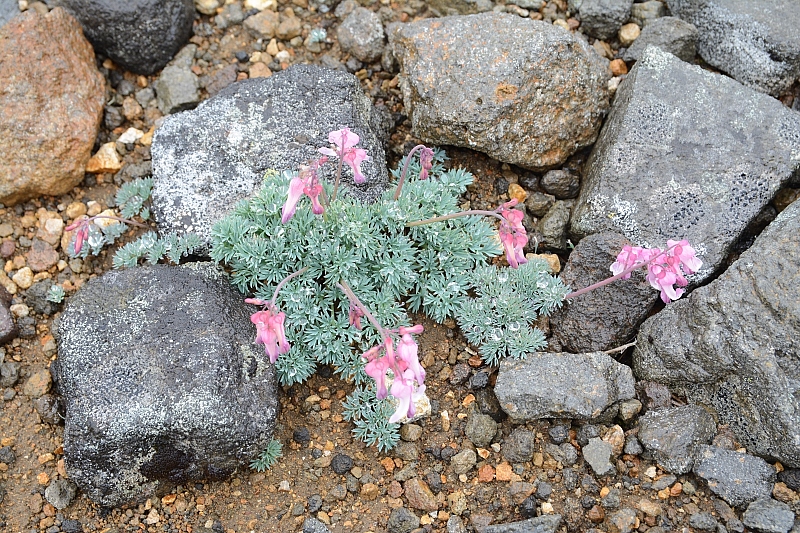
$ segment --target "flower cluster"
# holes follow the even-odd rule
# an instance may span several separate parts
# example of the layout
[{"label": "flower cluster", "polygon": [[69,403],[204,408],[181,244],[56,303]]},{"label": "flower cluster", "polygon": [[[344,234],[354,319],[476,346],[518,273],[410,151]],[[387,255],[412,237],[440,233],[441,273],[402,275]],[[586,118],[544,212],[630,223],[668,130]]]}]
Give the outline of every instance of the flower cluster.
[{"label": "flower cluster", "polygon": [[249,298],[244,301],[251,304],[264,306],[262,310],[255,313],[251,316],[251,322],[256,325],[257,333],[255,343],[265,345],[265,351],[271,363],[275,363],[279,355],[286,354],[292,348],[286,339],[284,328],[285,316],[284,312],[279,312],[271,302],[258,299],[253,299]]},{"label": "flower cluster", "polygon": [[528,241],[526,231],[522,223],[524,216],[524,212],[512,208],[517,205],[518,200],[514,199],[503,204],[498,211],[503,217],[499,229],[499,236],[504,248],[507,260],[509,264],[512,268],[518,268],[520,264],[527,263],[523,250]]},{"label": "flower cluster", "polygon": [[610,268],[613,274],[627,280],[632,270],[646,265],[648,270],[647,281],[656,289],[660,291],[661,299],[666,303],[679,299],[685,292],[682,287],[689,285],[685,275],[695,274],[701,267],[703,262],[696,257],[696,253],[687,240],[676,241],[668,239],[666,251],[659,248],[643,248],[635,246],[626,245]]},{"label": "flower cluster", "polygon": [[339,130],[330,132],[328,138],[329,142],[333,145],[333,149],[325,147],[319,148],[318,151],[326,156],[335,157],[339,158],[340,164],[344,163],[351,167],[353,171],[355,183],[361,184],[365,182],[365,178],[361,172],[360,167],[361,163],[370,159],[365,150],[356,147],[360,140],[359,136],[345,127]]},{"label": "flower cluster", "polygon": [[390,390],[393,397],[397,399],[397,409],[388,422],[393,423],[407,418],[412,419],[415,413],[415,401],[421,398],[425,390],[424,380],[426,374],[418,358],[418,347],[411,334],[421,334],[423,330],[423,325],[416,325],[410,328],[402,327],[389,332],[400,334],[401,338],[396,347],[391,336],[387,335],[382,343],[371,348],[361,356],[367,361],[365,373],[375,380],[377,387],[376,395],[378,399],[385,399],[388,393],[386,384],[387,374],[390,370],[393,375],[393,380]]},{"label": "flower cluster", "polygon": [[294,216],[298,202],[304,193],[311,200],[313,213],[319,215],[324,213],[324,208],[319,200],[320,194],[324,195],[324,191],[318,177],[318,168],[327,161],[327,157],[323,157],[318,160],[312,161],[310,165],[301,167],[299,174],[290,181],[287,202],[283,205],[281,222],[285,224]]}]

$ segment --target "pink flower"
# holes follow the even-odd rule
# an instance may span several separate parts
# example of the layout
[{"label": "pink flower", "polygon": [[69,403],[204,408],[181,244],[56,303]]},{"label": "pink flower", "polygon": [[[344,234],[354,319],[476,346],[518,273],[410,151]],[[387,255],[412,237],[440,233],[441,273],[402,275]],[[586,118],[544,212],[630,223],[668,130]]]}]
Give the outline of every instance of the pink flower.
[{"label": "pink flower", "polygon": [[359,136],[345,127],[342,129],[330,132],[328,138],[329,142],[334,146],[334,149],[323,147],[318,149],[319,152],[328,156],[340,158],[342,162],[350,166],[353,171],[355,182],[360,184],[365,182],[365,178],[361,172],[360,167],[361,163],[370,159],[365,150],[360,148],[355,148],[360,140]]},{"label": "pink flower", "polygon": [[361,319],[364,315],[363,311],[356,305],[351,301],[350,303],[348,317],[350,325],[355,327],[358,331],[362,331]]},{"label": "pink flower", "polygon": [[669,303],[680,298],[684,291],[683,289],[675,289],[674,286],[677,281],[677,275],[665,264],[661,265],[657,264],[650,264],[648,268],[648,275],[645,277],[651,286],[660,291],[661,300],[665,303]]},{"label": "pink flower", "polygon": [[702,265],[702,261],[695,256],[696,252],[689,244],[688,240],[675,241],[673,240],[667,240],[667,248],[673,247],[671,252],[674,257],[678,258],[683,269],[688,274],[693,274],[698,271]]},{"label": "pink flower", "polygon": [[305,188],[305,184],[303,180],[300,176],[295,176],[290,182],[287,200],[282,209],[282,215],[281,222],[285,224],[287,222],[292,218],[296,210],[297,203],[302,196]]},{"label": "pink flower", "polygon": [[75,255],[79,254],[82,248],[83,242],[88,238],[89,228],[89,223],[90,219],[84,217],[77,220],[65,228],[65,231],[70,231],[77,230],[74,236],[75,240],[74,239],[73,251]]},{"label": "pink flower", "polygon": [[405,363],[407,370],[411,372],[413,378],[421,385],[423,384],[426,376],[425,370],[421,365],[418,358],[418,347],[412,336],[407,333],[402,336],[397,349],[397,358]]},{"label": "pink flower", "polygon": [[299,174],[290,181],[287,200],[282,209],[282,215],[281,222],[286,223],[292,218],[296,211],[296,206],[303,194],[309,197],[312,203],[312,213],[319,215],[324,213],[324,208],[319,200],[319,196],[323,193],[323,188],[318,178],[317,173],[321,160],[326,158],[313,162],[308,166],[302,166]]},{"label": "pink flower", "polygon": [[264,344],[266,353],[270,359],[270,363],[274,364],[279,355],[287,353],[291,347],[286,339],[284,328],[285,314],[282,312],[275,313],[273,308],[255,312],[251,317],[251,321],[256,325],[257,331],[255,342],[260,344]]},{"label": "pink flower", "polygon": [[[683,289],[674,287],[687,287],[688,281],[683,274],[692,274],[698,271],[702,265],[702,261],[695,256],[695,251],[689,244],[687,240],[677,241],[668,239],[666,252],[658,248],[645,249],[640,247],[625,245],[615,261],[611,266],[611,271],[615,276],[636,266],[647,266],[648,272],[646,279],[655,289],[659,290],[662,301],[666,303],[679,299],[685,292]],[[630,279],[631,272],[627,272],[621,279]]]},{"label": "pink flower", "polygon": [[[643,248],[629,245],[625,245],[614,263],[612,263],[611,268],[613,275],[617,275],[631,267],[638,262],[645,263],[649,257],[645,258],[644,250]],[[620,279],[629,279],[631,274],[629,272]]]},{"label": "pink flower", "polygon": [[415,413],[415,401],[421,398],[424,393],[426,387],[422,384],[414,385],[413,373],[409,370],[405,370],[401,376],[396,376],[391,388],[391,393],[393,397],[397,399],[397,406],[395,411],[388,421],[391,423],[397,423],[405,418],[412,419]]},{"label": "pink flower", "polygon": [[520,264],[527,263],[523,250],[528,241],[526,231],[522,223],[524,216],[523,212],[513,208],[517,203],[517,199],[504,203],[498,210],[504,219],[501,223],[498,231],[500,239],[505,251],[507,260],[509,264],[512,268],[518,268]]},{"label": "pink flower", "polygon": [[420,163],[421,169],[419,177],[420,180],[426,180],[432,167],[434,153],[432,149],[426,147],[422,147],[420,155]]},{"label": "pink flower", "polygon": [[[370,349],[361,356],[369,361],[365,367],[365,372],[376,381],[376,398],[383,399],[387,397],[388,393],[385,381],[387,371],[395,367],[396,365],[394,350],[390,339],[386,339],[384,343],[376,346]],[[386,349],[386,355],[379,357],[378,355],[381,349]]]}]

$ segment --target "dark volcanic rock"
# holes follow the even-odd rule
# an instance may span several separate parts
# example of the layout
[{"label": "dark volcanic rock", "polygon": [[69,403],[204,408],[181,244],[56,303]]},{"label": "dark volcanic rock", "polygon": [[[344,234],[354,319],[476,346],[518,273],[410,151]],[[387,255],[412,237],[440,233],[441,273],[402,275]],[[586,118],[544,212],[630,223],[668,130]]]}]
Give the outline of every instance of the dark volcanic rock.
[{"label": "dark volcanic rock", "polygon": [[[551,314],[550,321],[551,330],[565,351],[577,353],[606,350],[616,347],[628,341],[659,299],[658,294],[645,279],[645,273],[640,270],[633,273],[630,279],[618,281],[569,300],[566,304]],[[574,291],[611,277],[610,265],[615,261],[623,246],[631,243],[624,236],[611,232],[604,232],[583,238],[571,253],[559,278]]]},{"label": "dark volcanic rock", "polygon": [[720,266],[738,239],[780,188],[789,182],[800,167],[797,147],[800,142],[800,114],[789,110],[777,100],[748,88],[731,79],[683,62],[655,47],[648,47],[617,91],[612,111],[587,162],[580,195],[572,214],[571,230],[579,237],[608,230],[620,232],[640,247],[665,246],[667,239],[689,239],[704,263],[695,280],[705,279]]},{"label": "dark volcanic rock", "polygon": [[672,14],[693,24],[699,29],[698,53],[709,64],[727,73],[740,82],[761,91],[769,93],[776,97],[791,86],[800,74],[800,4],[794,0],[666,0]]},{"label": "dark volcanic rock", "polygon": [[[13,297],[8,293],[4,287],[0,286],[0,346],[14,339],[18,334],[18,330],[10,310],[10,305]],[[3,364],[1,360],[0,364]]]},{"label": "dark volcanic rock", "polygon": [[727,450],[713,446],[700,445],[693,470],[695,474],[702,478],[708,483],[709,489],[731,505],[737,507],[743,506],[760,498],[767,498],[771,493],[776,476],[774,468],[762,459],[748,454]]},{"label": "dark volcanic rock", "polygon": [[797,266],[800,262],[800,203],[795,202],[783,211],[725,273],[705,287],[699,288],[685,299],[674,302],[641,326],[633,361],[637,378],[664,383],[674,390],[685,393],[690,402],[714,407],[720,423],[728,424],[742,444],[753,453],[779,459],[785,466],[800,467],[800,409],[798,371],[800,364],[800,282]]},{"label": "dark volcanic rock", "polygon": [[616,36],[620,28],[628,20],[634,0],[581,0],[579,9],[581,20],[581,28],[586,34],[599,39],[608,40]]},{"label": "dark volcanic rock", "polygon": [[[348,73],[306,65],[296,65],[270,77],[242,81],[229,86],[191,111],[169,116],[156,132],[151,149],[153,166],[153,211],[160,231],[184,234],[192,231],[208,242],[212,225],[233,209],[238,201],[248,197],[260,188],[266,170],[294,170],[320,156],[317,148],[329,146],[328,132],[347,126],[361,137],[361,144],[371,158],[360,167],[367,181],[362,185],[354,185],[351,170],[345,165],[342,174],[343,183],[351,188],[356,196],[366,201],[376,200],[388,182],[383,141],[372,127],[374,112],[356,77]],[[321,176],[332,181],[336,171],[336,164],[330,163],[323,167]]]},{"label": "dark volcanic rock", "polygon": [[428,19],[406,24],[391,24],[388,30],[390,45],[401,67],[400,83],[406,108],[410,112],[413,134],[426,142],[465,147],[483,152],[498,160],[533,169],[542,169],[559,165],[578,150],[593,143],[608,106],[607,82],[610,72],[583,40],[556,26],[510,14],[484,13],[473,15]]},{"label": "dark volcanic rock", "polygon": [[80,21],[86,35],[97,51],[111,58],[114,62],[128,70],[141,74],[151,74],[161,69],[190,38],[195,12],[193,0],[131,0],[123,2],[115,0],[60,0],[60,4],[66,8]]},{"label": "dark volcanic rock", "polygon": [[638,439],[648,452],[652,454],[659,465],[669,472],[676,474],[683,474],[690,471],[694,463],[694,459],[698,446],[710,442],[716,431],[716,425],[712,416],[704,408],[694,405],[688,405],[679,407],[649,411],[639,421]]},{"label": "dark volcanic rock", "polygon": [[743,514],[742,520],[745,526],[755,531],[762,533],[787,533],[794,525],[794,514],[789,506],[785,503],[777,501],[771,498],[761,498],[751,503]]},{"label": "dark volcanic rock", "polygon": [[240,294],[230,286],[226,276],[209,263],[194,263],[180,267],[156,266],[109,272],[90,281],[70,299],[55,330],[60,354],[51,369],[66,406],[64,449],[67,473],[91,499],[104,506],[116,506],[151,496],[161,481],[222,480],[265,447],[272,436],[278,409],[275,374],[261,346],[255,345],[248,309]]},{"label": "dark volcanic rock", "polygon": [[561,515],[555,514],[551,515],[545,515],[518,522],[490,525],[482,529],[482,533],[555,533],[563,521]]},{"label": "dark volcanic rock", "polygon": [[504,411],[515,421],[533,420],[541,418],[558,418],[589,419],[599,416],[607,408],[619,400],[634,398],[634,381],[630,368],[619,363],[603,352],[582,354],[556,353],[531,353],[523,360],[506,359],[501,362],[495,387],[495,392]]},{"label": "dark volcanic rock", "polygon": [[623,56],[624,61],[636,61],[644,52],[647,46],[655,46],[674,55],[684,61],[691,62],[696,54],[696,45],[698,37],[698,31],[695,26],[678,18],[672,17],[663,17],[655,20],[642,30],[641,34],[627,50]]}]

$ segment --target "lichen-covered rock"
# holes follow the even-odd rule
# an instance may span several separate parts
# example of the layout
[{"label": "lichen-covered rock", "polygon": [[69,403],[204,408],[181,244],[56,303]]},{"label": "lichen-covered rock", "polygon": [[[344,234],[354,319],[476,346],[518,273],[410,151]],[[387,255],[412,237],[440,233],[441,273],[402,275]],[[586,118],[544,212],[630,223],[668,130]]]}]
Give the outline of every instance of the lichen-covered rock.
[{"label": "lichen-covered rock", "polygon": [[647,46],[655,46],[674,55],[684,61],[690,62],[694,60],[696,53],[696,46],[699,32],[695,26],[676,17],[661,17],[652,22],[642,30],[640,35],[626,51],[623,56],[624,61],[637,61],[643,53]]},{"label": "lichen-covered rock", "polygon": [[693,24],[699,29],[698,53],[709,64],[727,73],[740,82],[757,90],[777,96],[790,87],[800,74],[800,4],[796,0],[666,0],[673,15]]},{"label": "lichen-covered rock", "polygon": [[[156,131],[151,148],[154,184],[152,198],[154,215],[161,232],[195,233],[208,243],[212,225],[231,211],[238,201],[250,196],[259,189],[266,170],[295,170],[312,159],[320,157],[317,148],[329,145],[328,132],[347,126],[361,137],[361,144],[371,158],[360,166],[367,182],[362,185],[354,185],[351,170],[345,165],[342,175],[343,183],[349,186],[356,196],[366,201],[376,200],[388,182],[384,149],[374,110],[355,76],[344,72],[307,65],[297,65],[270,77],[242,81],[229,86],[191,111],[170,115]],[[335,175],[336,163],[323,166],[320,176],[331,181]]]},{"label": "lichen-covered rock", "polygon": [[761,458],[750,455],[713,446],[699,445],[693,472],[698,476],[706,481],[710,490],[734,507],[740,507],[761,498],[768,498],[772,491],[776,476],[774,468]]},{"label": "lichen-covered rock", "polygon": [[390,45],[401,67],[400,83],[406,108],[410,113],[413,133],[425,142],[465,147],[483,152],[498,160],[532,169],[543,169],[559,165],[575,152],[593,143],[608,107],[607,82],[611,74],[597,54],[582,40],[559,27],[509,14],[484,13],[390,25],[388,30]]},{"label": "lichen-covered rock", "polygon": [[596,418],[615,402],[633,398],[635,393],[633,376],[629,367],[619,363],[602,352],[582,354],[556,353],[529,353],[524,360],[505,359],[501,362],[495,387],[495,392],[502,408],[516,422],[543,418],[558,418],[587,419]]},{"label": "lichen-covered rock", "polygon": [[665,470],[674,474],[684,474],[691,470],[698,447],[709,443],[716,432],[716,424],[712,415],[700,406],[687,405],[678,407],[648,411],[639,421],[638,439],[645,448]]},{"label": "lichen-covered rock", "polygon": [[709,284],[696,290],[686,298],[668,305],[663,311],[644,322],[639,332],[633,363],[638,378],[662,383],[679,392],[684,391],[691,402],[713,407],[721,423],[728,424],[745,447],[753,453],[778,459],[786,466],[800,467],[800,410],[798,370],[800,360],[800,202],[795,202],[782,212],[726,272]]},{"label": "lichen-covered rock", "polygon": [[705,264],[694,280],[703,280],[717,269],[748,225],[800,168],[800,114],[793,112],[771,97],[750,89],[727,77],[690,65],[655,47],[648,47],[618,90],[611,113],[587,162],[581,192],[571,218],[571,231],[579,237],[608,230],[620,232],[638,246],[665,247],[667,239],[688,239]]},{"label": "lichen-covered rock", "polygon": [[82,180],[102,119],[106,84],[96,66],[94,53],[74,18],[57,7],[45,15],[29,10],[13,19],[0,28],[0,146],[0,203],[10,205],[43,195],[60,195],[69,191]]},{"label": "lichen-covered rock", "polygon": [[59,0],[59,4],[69,10],[80,22],[87,37],[98,51],[106,55],[123,68],[139,74],[152,74],[164,67],[190,38],[195,14],[194,0],[127,0],[123,2],[116,0]]},{"label": "lichen-covered rock", "polygon": [[55,328],[60,354],[51,369],[65,404],[64,452],[67,474],[93,500],[103,506],[116,506],[152,496],[161,481],[223,480],[268,445],[274,429],[278,406],[275,373],[262,347],[255,345],[248,307],[224,275],[210,263],[193,263],[181,267],[153,266],[110,272],[90,281],[70,299]]},{"label": "lichen-covered rock", "polygon": [[377,13],[362,7],[357,7],[345,19],[337,31],[337,36],[342,50],[350,53],[362,62],[371,63],[381,58],[384,47],[385,35],[380,17]]},{"label": "lichen-covered rock", "polygon": [[[645,279],[645,274],[641,270],[633,273],[631,279],[618,281],[569,300],[566,304],[551,314],[550,323],[554,338],[558,340],[565,351],[577,353],[607,350],[625,344],[635,333],[636,329],[645,319],[658,300],[658,294]],[[624,236],[612,232],[604,232],[586,237],[575,246],[560,276],[561,280],[575,291],[612,276],[609,268],[625,245],[631,243]]]}]

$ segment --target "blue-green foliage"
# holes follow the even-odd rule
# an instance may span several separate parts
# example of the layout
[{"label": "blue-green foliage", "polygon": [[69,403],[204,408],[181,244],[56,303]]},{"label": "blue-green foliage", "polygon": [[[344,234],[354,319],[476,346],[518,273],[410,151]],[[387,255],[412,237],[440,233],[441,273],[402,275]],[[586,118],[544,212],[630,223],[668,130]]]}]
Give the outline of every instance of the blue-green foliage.
[{"label": "blue-green foliage", "polygon": [[52,285],[48,291],[46,296],[46,300],[55,303],[61,303],[65,296],[65,291],[61,286],[57,285]]},{"label": "blue-green foliage", "polygon": [[150,214],[148,209],[143,205],[151,196],[153,184],[152,178],[144,178],[131,181],[121,186],[116,195],[115,200],[123,218],[130,219],[138,215],[144,220],[149,219]]},{"label": "blue-green foliage", "polygon": [[[344,192],[320,217],[311,213],[308,198],[301,198],[294,218],[282,225],[281,212],[293,172],[267,173],[262,189],[253,197],[240,203],[231,214],[213,227],[211,258],[230,267],[234,284],[244,293],[269,301],[277,283],[305,266],[310,270],[290,281],[279,294],[276,306],[286,314],[285,331],[292,350],[277,359],[276,367],[280,383],[287,385],[306,380],[319,364],[329,364],[359,387],[347,402],[346,415],[356,425],[355,435],[386,450],[396,443],[397,425],[387,421],[393,410],[390,402],[375,400],[373,384],[364,372],[360,354],[381,341],[378,331],[364,319],[362,332],[348,325],[349,300],[334,284],[345,280],[385,328],[409,325],[408,312],[422,312],[439,323],[454,315],[460,322],[463,310],[472,310],[469,324],[493,321],[490,334],[473,324],[471,334],[485,343],[507,332],[514,338],[488,351],[487,363],[505,354],[517,356],[545,345],[543,335],[529,326],[539,310],[549,310],[556,302],[532,304],[533,295],[506,302],[485,302],[481,286],[490,278],[508,276],[507,269],[486,268],[487,259],[502,252],[495,228],[485,217],[471,216],[407,228],[406,223],[459,212],[459,199],[473,179],[464,169],[444,170],[444,154],[437,150],[429,180],[418,180],[419,163],[413,160],[399,201],[393,200],[394,189],[387,190],[375,204],[363,204]],[[539,275],[521,277],[514,287],[543,294]],[[505,319],[516,329],[503,328]],[[325,183],[328,198],[333,190]],[[476,312],[475,301],[484,302]],[[558,296],[558,291],[550,290],[549,295]]]},{"label": "blue-green foliage", "polygon": [[129,268],[136,266],[142,257],[150,264],[155,264],[165,256],[174,264],[178,264],[181,258],[202,246],[202,241],[199,236],[190,233],[180,237],[172,232],[161,238],[154,232],[147,232],[138,239],[127,244],[117,250],[113,258],[113,268],[120,268],[124,267]]},{"label": "blue-green foliage", "polygon": [[261,452],[257,458],[250,463],[250,468],[259,472],[263,472],[271,467],[282,455],[282,446],[279,440],[272,439],[265,449]]}]

